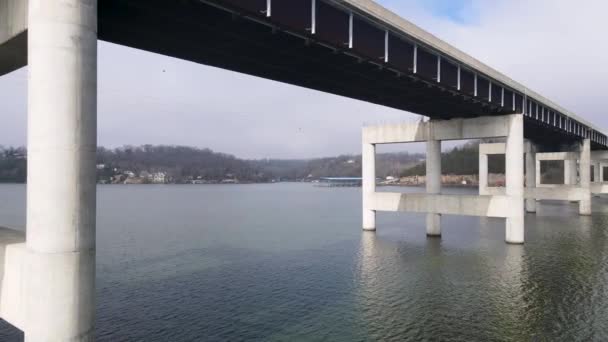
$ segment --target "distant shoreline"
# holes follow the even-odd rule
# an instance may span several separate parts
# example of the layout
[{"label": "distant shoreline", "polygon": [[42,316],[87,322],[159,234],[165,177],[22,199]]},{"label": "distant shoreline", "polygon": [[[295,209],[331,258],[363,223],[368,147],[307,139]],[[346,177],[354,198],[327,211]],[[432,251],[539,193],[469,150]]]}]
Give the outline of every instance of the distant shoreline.
[{"label": "distant shoreline", "polygon": [[[176,185],[183,186],[224,186],[247,185],[258,185],[265,184],[269,185],[291,183],[312,185],[315,183],[310,182],[288,181],[282,181],[280,182],[252,182],[230,183],[202,183],[200,184],[184,183],[133,183],[125,184],[121,183],[109,184],[97,183],[98,186],[172,186]],[[377,187],[390,187],[388,186],[399,187],[422,188],[426,185],[424,184],[398,184],[378,184]],[[441,184],[445,187],[458,188],[477,188],[478,184],[469,184],[465,185],[461,184]],[[27,185],[27,183],[11,182],[0,182],[0,185]]]}]

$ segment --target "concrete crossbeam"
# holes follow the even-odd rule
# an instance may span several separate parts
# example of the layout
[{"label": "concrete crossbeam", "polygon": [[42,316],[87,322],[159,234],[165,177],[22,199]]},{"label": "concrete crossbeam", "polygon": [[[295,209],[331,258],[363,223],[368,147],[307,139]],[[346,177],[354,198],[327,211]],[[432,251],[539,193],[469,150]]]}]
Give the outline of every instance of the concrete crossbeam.
[{"label": "concrete crossbeam", "polygon": [[608,151],[592,151],[591,154],[591,159],[594,160],[608,160]]},{"label": "concrete crossbeam", "polygon": [[592,194],[608,194],[608,183],[592,183],[590,187]]},{"label": "concrete crossbeam", "polygon": [[433,213],[445,215],[455,215],[505,218],[510,215],[508,211],[509,205],[509,198],[506,196],[448,195],[442,194],[437,195],[429,194],[411,194],[379,192],[374,194],[372,205],[376,211],[396,212]]},{"label": "concrete crossbeam", "polygon": [[536,153],[536,159],[540,161],[558,161],[562,160],[564,161],[568,160],[575,161],[579,160],[580,156],[580,152],[552,152],[548,153]]},{"label": "concrete crossbeam", "polygon": [[[540,187],[534,187],[526,188],[524,197],[528,200],[552,200],[575,201],[579,201],[584,198],[585,190],[577,186],[573,186],[554,184],[550,184],[548,185],[544,185]],[[484,195],[495,196],[500,196],[505,195],[507,189],[503,187],[487,187]],[[597,194],[602,193],[608,193],[608,184],[604,185],[602,184],[592,184],[592,192]],[[529,212],[535,212],[531,210],[526,210]]]},{"label": "concrete crossbeam", "polygon": [[587,190],[577,186],[560,185],[556,185],[551,187],[542,187],[530,188],[526,189],[525,195],[525,199],[545,200],[578,201],[584,200],[587,193]]},{"label": "concrete crossbeam", "polygon": [[456,140],[477,139],[501,137],[505,137],[509,134],[511,121],[515,115],[507,115],[503,116],[492,116],[469,119],[458,119],[412,123],[396,124],[363,127],[363,142],[371,144],[385,144],[409,142],[424,142],[430,140]]},{"label": "concrete crossbeam", "polygon": [[480,154],[489,155],[504,155],[506,152],[506,144],[504,143],[484,143],[479,145],[479,152]]},{"label": "concrete crossbeam", "polygon": [[497,196],[506,195],[506,188],[504,187],[490,187],[488,186],[484,188],[483,193],[480,189],[480,195],[486,195]]}]

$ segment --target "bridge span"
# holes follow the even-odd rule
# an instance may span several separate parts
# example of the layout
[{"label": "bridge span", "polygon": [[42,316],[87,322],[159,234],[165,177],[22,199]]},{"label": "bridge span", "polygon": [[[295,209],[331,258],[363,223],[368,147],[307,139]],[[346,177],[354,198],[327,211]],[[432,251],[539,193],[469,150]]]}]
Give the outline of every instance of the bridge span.
[{"label": "bridge span", "polygon": [[[525,137],[550,145],[568,140],[572,142],[583,137],[591,139],[593,149],[606,149],[608,141],[601,129],[579,116],[428,33],[370,0],[193,0],[181,1],[157,0],[106,0],[98,2],[98,36],[101,40],[195,62],[240,72],[400,109],[437,119],[525,113]],[[1,20],[0,36],[0,74],[27,65],[27,0],[2,0],[5,10],[1,12],[8,20]]]},{"label": "bridge span", "polygon": [[[26,341],[90,341],[94,339],[96,216],[97,74],[97,39],[143,50],[400,109],[428,117],[429,121],[408,125],[371,126],[363,128],[363,228],[375,231],[377,211],[410,211],[427,213],[427,235],[441,236],[441,214],[505,217],[507,243],[524,243],[524,205],[529,212],[535,211],[535,200],[558,199],[579,202],[581,215],[591,214],[591,195],[604,192],[602,161],[607,160],[608,139],[602,130],[588,121],[428,33],[371,0],[0,0],[0,76],[28,64],[28,154],[27,233],[0,229],[0,255],[2,259],[0,297],[0,316],[25,332]],[[441,194],[441,142],[445,140],[499,138],[505,142],[480,148],[480,178],[485,178],[487,154],[505,154],[507,187],[495,190],[482,183],[479,196],[460,197]],[[377,144],[427,141],[427,193],[414,195],[376,193],[375,188],[375,149]],[[542,187],[536,175],[542,160],[565,160],[567,176],[563,187]],[[591,164],[602,177],[591,182]]]}]

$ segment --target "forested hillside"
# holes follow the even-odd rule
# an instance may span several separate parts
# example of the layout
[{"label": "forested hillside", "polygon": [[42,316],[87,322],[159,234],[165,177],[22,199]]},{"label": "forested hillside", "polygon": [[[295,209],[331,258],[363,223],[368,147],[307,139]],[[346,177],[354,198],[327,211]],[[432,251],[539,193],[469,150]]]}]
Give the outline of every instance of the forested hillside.
[{"label": "forested hillside", "polygon": [[101,179],[106,179],[118,173],[131,172],[135,174],[163,172],[167,175],[168,181],[177,182],[184,182],[195,179],[218,180],[226,178],[232,178],[250,182],[263,181],[267,180],[266,176],[259,170],[254,168],[251,164],[232,155],[215,152],[209,149],[201,149],[183,146],[146,145],[142,146],[128,146],[112,149],[98,148],[97,161],[98,165],[104,165],[98,172]]},{"label": "forested hillside", "polygon": [[[142,174],[162,173],[166,175],[166,182],[183,183],[198,180],[217,182],[227,178],[245,182],[259,182],[309,180],[317,179],[321,177],[359,177],[361,173],[361,155],[351,155],[314,159],[283,160],[279,159],[247,160],[241,159],[229,154],[215,152],[209,149],[202,149],[184,146],[145,145],[141,146],[126,146],[113,149],[99,148],[97,157],[98,169],[98,180],[110,183],[115,176],[128,173],[138,177]],[[424,155],[405,153],[379,153],[376,159],[377,177],[425,175]],[[478,173],[478,142],[470,142],[442,154],[442,174],[473,175]],[[0,146],[0,182],[12,182],[21,183],[26,181],[26,150],[22,148],[4,148]],[[491,156],[489,167],[491,173],[504,173],[504,156]]]},{"label": "forested hillside", "polygon": [[[163,182],[176,183],[183,183],[195,181],[208,182],[217,182],[227,179],[237,180],[241,182],[258,182],[311,180],[323,177],[359,177],[361,173],[361,155],[351,155],[314,159],[288,160],[271,159],[257,160],[244,160],[229,154],[215,152],[209,149],[202,149],[183,146],[145,145],[143,146],[126,146],[114,149],[98,148],[97,160],[98,168],[98,180],[105,183],[120,182],[128,177],[144,178],[143,174],[148,175],[163,173]],[[26,181],[26,150],[22,148],[0,148],[0,182],[12,182],[21,183]],[[377,172],[379,177],[397,175],[403,170],[411,167],[423,160],[424,156],[420,154],[395,153],[377,155]]]},{"label": "forested hillside", "polygon": [[[478,174],[479,168],[479,141],[472,141],[460,146],[456,147],[449,151],[442,153],[442,174],[465,175],[474,175]],[[495,156],[489,156],[489,173],[504,173],[505,165],[505,158],[500,154]],[[401,176],[412,176],[416,175],[420,176],[426,174],[426,163],[422,162],[417,165],[400,173]]]},{"label": "forested hillside", "polygon": [[[275,178],[288,179],[288,180],[317,179],[321,177],[361,177],[361,155],[344,155],[336,157],[304,160],[256,160],[250,161],[256,168]],[[382,178],[399,175],[402,170],[410,168],[416,165],[425,158],[423,154],[411,154],[407,153],[379,153],[376,158],[377,175]]]}]

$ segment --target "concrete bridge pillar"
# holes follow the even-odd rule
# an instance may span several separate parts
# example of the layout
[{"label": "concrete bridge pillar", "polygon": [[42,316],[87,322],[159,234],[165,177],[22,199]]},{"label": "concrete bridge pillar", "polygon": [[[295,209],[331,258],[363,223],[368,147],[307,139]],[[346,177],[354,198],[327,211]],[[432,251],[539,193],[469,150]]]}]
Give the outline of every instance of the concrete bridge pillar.
[{"label": "concrete bridge pillar", "polygon": [[600,162],[598,161],[594,161],[592,162],[593,166],[593,182],[600,182],[600,177],[599,179],[600,171]]},{"label": "concrete bridge pillar", "polygon": [[577,183],[577,164],[576,160],[565,160],[564,163],[564,184],[567,185],[576,185]]},{"label": "concrete bridge pillar", "polygon": [[[537,183],[537,178],[540,171],[539,168],[537,171],[537,164],[536,160],[535,149],[532,143],[528,141],[527,145],[528,147],[525,154],[526,170],[525,169],[526,181],[526,189],[535,188]],[[526,201],[526,211],[530,213],[536,213],[536,200],[532,198],[528,198]]]},{"label": "concrete bridge pillar", "polygon": [[362,150],[362,185],[363,207],[363,229],[367,231],[376,231],[376,211],[372,209],[373,207],[373,199],[376,189],[376,178],[375,153],[376,149],[375,144],[363,143]]},{"label": "concrete bridge pillar", "polygon": [[[426,190],[427,194],[441,194],[441,141],[437,140],[428,140],[427,143],[426,170]],[[441,236],[441,215],[436,213],[427,213],[426,230],[428,236],[433,237],[437,237]]]},{"label": "concrete bridge pillar", "polygon": [[580,172],[580,187],[584,190],[585,194],[583,198],[579,203],[579,211],[580,215],[591,215],[591,170],[590,172],[591,164],[591,143],[590,139],[584,139],[581,143],[580,165],[579,166]]},{"label": "concrete bridge pillar", "polygon": [[28,61],[29,69],[27,223],[26,244],[28,252],[25,315],[25,338],[26,342],[51,341],[90,341],[94,340],[96,186],[97,102],[97,0],[65,0],[59,1],[29,0]]},{"label": "concrete bridge pillar", "polygon": [[504,209],[508,211],[506,219],[506,242],[513,244],[524,244],[524,154],[523,115],[516,115],[510,123],[509,134],[506,139],[506,165],[505,169],[506,181],[506,194],[509,199],[509,207]]},{"label": "concrete bridge pillar", "polygon": [[[537,159],[536,159],[535,166],[535,171],[536,175],[535,180],[536,187],[538,187],[541,185],[542,181],[541,165],[541,161]],[[536,158],[536,156],[534,157]]]},{"label": "concrete bridge pillar", "polygon": [[489,170],[488,161],[488,154],[479,152],[479,195],[487,195],[488,193],[489,180],[488,179]]},{"label": "concrete bridge pillar", "polygon": [[[441,235],[441,215],[457,215],[506,218],[505,239],[507,243],[520,244],[524,243],[524,164],[523,114],[495,116],[462,119],[438,120],[408,124],[393,124],[365,127],[362,132],[363,150],[363,212],[364,229],[375,230],[375,211],[398,212],[414,212],[427,214],[427,236],[437,236]],[[488,195],[457,195],[441,193],[441,141],[446,140],[462,140],[496,138],[506,138],[506,143],[480,144],[480,155],[501,154],[506,156],[506,188],[487,188]],[[373,166],[374,144],[410,143],[411,142],[427,142],[427,191],[423,194],[380,192],[374,192],[374,172]],[[483,170],[487,163],[481,163],[483,177]]]}]

